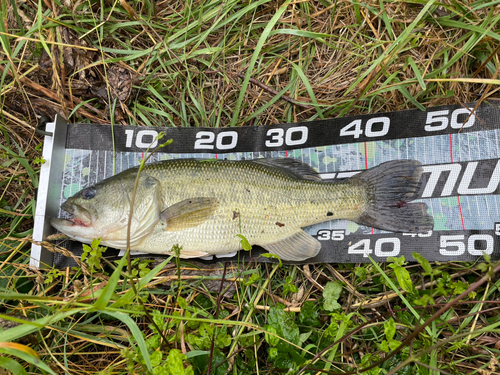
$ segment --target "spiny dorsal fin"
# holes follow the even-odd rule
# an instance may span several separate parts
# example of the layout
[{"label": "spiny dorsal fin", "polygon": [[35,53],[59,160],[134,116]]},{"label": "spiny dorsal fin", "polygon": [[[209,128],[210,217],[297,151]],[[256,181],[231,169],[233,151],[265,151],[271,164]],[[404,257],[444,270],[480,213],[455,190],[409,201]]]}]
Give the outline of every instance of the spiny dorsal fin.
[{"label": "spiny dorsal fin", "polygon": [[259,164],[284,170],[289,174],[296,178],[309,180],[316,181],[321,181],[320,175],[309,165],[300,161],[295,159],[281,158],[265,158],[261,159],[255,159],[251,161],[258,164]]},{"label": "spiny dorsal fin", "polygon": [[301,261],[316,256],[320,250],[321,246],[319,241],[300,228],[297,232],[285,238],[270,244],[262,245],[261,246],[271,253],[279,256],[282,260],[297,261]]},{"label": "spiny dorsal fin", "polygon": [[216,198],[200,197],[192,198],[186,199],[171,206],[164,210],[160,215],[160,220],[167,223],[166,231],[179,231],[197,226],[203,223],[211,217],[219,204]]}]

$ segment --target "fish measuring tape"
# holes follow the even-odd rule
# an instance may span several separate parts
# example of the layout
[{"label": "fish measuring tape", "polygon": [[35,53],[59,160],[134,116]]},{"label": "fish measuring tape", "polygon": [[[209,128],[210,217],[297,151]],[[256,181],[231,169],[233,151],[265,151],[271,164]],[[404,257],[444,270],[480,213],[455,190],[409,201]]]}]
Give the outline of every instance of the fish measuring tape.
[{"label": "fish measuring tape", "polygon": [[[369,261],[369,256],[378,261],[385,261],[389,257],[405,255],[406,260],[413,261],[412,253],[417,252],[430,261],[469,261],[477,259],[485,253],[496,259],[500,258],[500,101],[483,102],[474,112],[475,104],[430,108],[426,111],[414,110],[366,115],[308,122],[254,127],[224,128],[157,128],[110,125],[68,124],[60,117],[46,127],[54,136],[46,136],[44,144],[44,159],[40,179],[33,237],[36,242],[55,232],[49,223],[50,217],[65,217],[59,210],[61,203],[80,190],[124,170],[138,165],[150,146],[152,150],[165,139],[173,138],[173,143],[155,152],[148,162],[180,158],[247,160],[262,158],[293,158],[309,164],[327,181],[341,180],[390,160],[415,159],[424,164],[423,187],[419,201],[426,203],[434,220],[434,230],[421,233],[393,233],[362,226],[346,220],[335,220],[308,227],[304,230],[321,242],[321,250],[317,256],[301,263],[353,263]],[[31,266],[39,267],[45,264],[63,267],[74,265],[70,259],[33,244]],[[257,258],[264,250],[255,247],[251,252],[242,252],[224,260]],[[78,255],[82,254],[81,243],[66,241],[61,245]],[[108,249],[105,256],[116,257],[120,255],[119,250]],[[163,131],[167,133],[160,142],[156,137]]]}]

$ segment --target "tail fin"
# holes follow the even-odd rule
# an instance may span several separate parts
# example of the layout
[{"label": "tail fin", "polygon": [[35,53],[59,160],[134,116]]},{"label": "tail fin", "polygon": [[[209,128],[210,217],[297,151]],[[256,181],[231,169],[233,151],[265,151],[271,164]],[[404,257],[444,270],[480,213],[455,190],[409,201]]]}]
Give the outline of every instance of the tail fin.
[{"label": "tail fin", "polygon": [[360,224],[384,230],[399,232],[420,232],[432,230],[434,222],[433,217],[427,213],[427,205],[423,203],[407,203],[421,196],[422,185],[421,181],[422,167],[420,162],[413,160],[397,160],[384,163],[361,173],[351,178],[367,186],[370,205],[355,222]]}]

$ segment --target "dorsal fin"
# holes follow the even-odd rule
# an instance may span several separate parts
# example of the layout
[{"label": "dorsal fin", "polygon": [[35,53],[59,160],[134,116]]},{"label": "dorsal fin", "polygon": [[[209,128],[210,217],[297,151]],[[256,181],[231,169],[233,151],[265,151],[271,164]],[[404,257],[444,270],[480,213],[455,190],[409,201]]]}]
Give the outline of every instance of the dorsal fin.
[{"label": "dorsal fin", "polygon": [[321,181],[320,175],[309,165],[301,161],[295,159],[281,158],[264,158],[262,159],[256,159],[252,160],[252,162],[263,165],[284,170],[289,174],[296,178],[314,181]]}]

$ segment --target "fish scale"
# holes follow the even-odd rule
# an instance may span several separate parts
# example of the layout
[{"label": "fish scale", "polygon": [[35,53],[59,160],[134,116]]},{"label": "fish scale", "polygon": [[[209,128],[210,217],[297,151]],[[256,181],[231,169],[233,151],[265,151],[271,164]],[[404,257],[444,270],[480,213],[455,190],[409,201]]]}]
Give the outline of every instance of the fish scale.
[{"label": "fish scale", "polygon": [[[253,245],[259,245],[287,260],[303,260],[316,255],[322,245],[316,240],[300,228],[329,220],[346,219],[385,230],[415,232],[432,229],[433,221],[424,203],[407,203],[420,196],[422,167],[419,162],[409,160],[388,162],[341,182],[324,182],[310,166],[294,159],[259,159],[251,161],[236,161],[176,159],[146,165],[140,175],[130,231],[131,249],[155,254],[170,254],[174,245],[182,246],[181,256],[185,258],[233,252],[242,248],[238,235],[242,235]],[[68,199],[62,208],[75,215],[72,220],[53,219],[50,223],[67,235],[83,242],[91,242],[92,238],[100,236],[104,245],[126,249],[126,226],[119,224],[128,221],[133,188],[138,169],[133,168],[85,189]]]},{"label": "fish scale", "polygon": [[342,218],[351,218],[359,216],[364,189],[359,186],[351,186],[345,183],[335,184],[306,180],[299,180],[284,171],[246,161],[240,161],[225,165],[218,162],[202,162],[191,160],[185,160],[149,165],[142,172],[158,180],[162,187],[162,211],[182,200],[197,197],[215,197],[219,202],[219,206],[212,217],[203,224],[180,232],[168,232],[160,225],[147,240],[135,247],[141,251],[157,253],[176,244],[182,244],[184,252],[209,252],[215,254],[231,252],[240,249],[240,239],[236,234],[242,234],[251,243],[263,246],[279,238],[288,236],[303,227],[327,220]]}]

